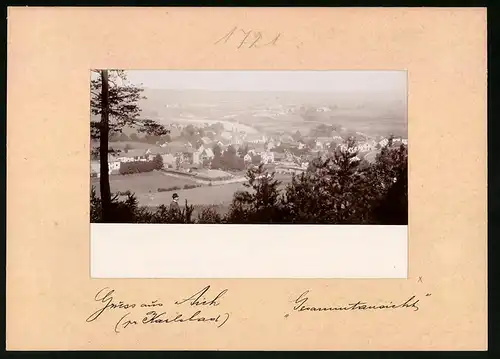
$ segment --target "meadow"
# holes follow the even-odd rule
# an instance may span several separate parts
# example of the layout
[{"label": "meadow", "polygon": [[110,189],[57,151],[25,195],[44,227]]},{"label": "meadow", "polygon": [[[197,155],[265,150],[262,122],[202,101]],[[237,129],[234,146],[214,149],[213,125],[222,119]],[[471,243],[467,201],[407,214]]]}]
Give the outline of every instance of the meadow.
[{"label": "meadow", "polygon": [[[205,185],[195,188],[183,189],[185,185],[197,184],[189,178],[178,178],[165,175],[160,172],[156,171],[152,172],[127,175],[110,175],[110,185],[112,193],[129,191],[135,193],[140,205],[154,207],[164,204],[169,205],[172,199],[173,193],[178,193],[180,197],[180,204],[184,205],[186,198],[189,204],[196,206],[202,206],[215,205],[227,208],[231,202],[236,191],[248,189],[241,183],[232,183],[221,185],[215,185],[211,186]],[[282,174],[277,174],[275,178],[282,182],[281,188],[291,181],[291,176]],[[91,178],[91,185],[95,187],[96,193],[99,197],[99,178]],[[158,192],[158,188],[170,188],[174,186],[181,187],[181,189]]]},{"label": "meadow", "polygon": [[[160,172],[155,171],[149,172],[127,175],[110,175],[110,186],[112,192],[124,192],[129,191],[138,195],[143,194],[153,193],[157,192],[158,188],[170,188],[175,186],[183,188],[186,185],[194,185],[197,183],[187,177],[185,178],[179,178],[167,176]],[[99,195],[99,178],[91,178],[91,185],[96,187],[96,195]],[[172,192],[170,196],[171,199]]]}]

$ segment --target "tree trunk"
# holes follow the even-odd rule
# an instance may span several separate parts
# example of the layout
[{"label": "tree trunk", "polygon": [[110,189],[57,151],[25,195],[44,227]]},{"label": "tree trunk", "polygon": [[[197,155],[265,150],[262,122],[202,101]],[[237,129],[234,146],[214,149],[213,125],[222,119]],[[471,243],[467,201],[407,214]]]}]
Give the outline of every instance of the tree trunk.
[{"label": "tree trunk", "polygon": [[101,73],[102,88],[101,105],[100,140],[100,190],[102,205],[102,218],[103,222],[109,222],[111,214],[111,195],[109,179],[108,151],[109,131],[109,99],[108,70],[102,70]]}]

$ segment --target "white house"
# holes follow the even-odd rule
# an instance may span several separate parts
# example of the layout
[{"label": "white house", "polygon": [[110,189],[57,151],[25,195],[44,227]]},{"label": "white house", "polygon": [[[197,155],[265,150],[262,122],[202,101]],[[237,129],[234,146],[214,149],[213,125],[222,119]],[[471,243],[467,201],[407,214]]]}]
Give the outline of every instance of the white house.
[{"label": "white house", "polygon": [[209,159],[209,160],[213,159],[215,155],[214,154],[212,149],[210,148],[206,148],[203,155],[205,159]]},{"label": "white house", "polygon": [[201,161],[201,156],[203,153],[205,149],[203,145],[201,145],[197,150],[193,152],[193,164],[199,164]]},{"label": "white house", "polygon": [[245,162],[251,162],[252,160],[252,158],[250,154],[248,153],[243,157],[245,158],[243,158]]},{"label": "white house", "polygon": [[271,141],[272,142],[268,142],[266,145],[266,150],[269,151],[274,148],[275,148],[275,144]]},{"label": "white house", "polygon": [[357,145],[352,147],[348,147],[346,144],[342,144],[339,146],[341,150],[346,151],[346,150],[350,153],[358,152],[359,148]]},{"label": "white house", "polygon": [[111,161],[113,162],[108,162],[109,174],[115,173],[119,173],[120,168],[121,164],[119,161]]},{"label": "white house", "polygon": [[161,155],[163,161],[164,167],[168,167],[170,164],[170,166],[174,166],[176,162],[176,158],[173,154],[169,153]]},{"label": "white house", "polygon": [[[119,173],[121,162],[116,160],[108,162],[108,172],[110,175]],[[100,162],[98,161],[92,161],[91,164],[91,176],[94,175],[92,176],[100,177]]]},{"label": "white house", "polygon": [[133,149],[126,152],[124,152],[120,153],[116,158],[117,161],[122,162],[146,161],[148,160],[148,156],[144,150],[137,149]]},{"label": "white house", "polygon": [[389,140],[385,138],[383,139],[380,141],[379,140],[379,145],[383,147],[387,145],[389,141],[387,141]]},{"label": "white house", "polygon": [[205,146],[206,145],[207,145],[211,143],[212,142],[210,138],[206,136],[204,137],[202,137],[201,140]]},{"label": "white house", "polygon": [[231,140],[232,136],[232,133],[225,131],[220,134],[220,135],[223,139],[227,140]]},{"label": "white house", "polygon": [[359,151],[364,152],[371,151],[373,148],[372,144],[371,144],[367,142],[360,144],[357,146]]},{"label": "white house", "polygon": [[269,163],[273,163],[274,161],[274,153],[272,152],[266,151],[261,153],[261,163],[267,164]]}]

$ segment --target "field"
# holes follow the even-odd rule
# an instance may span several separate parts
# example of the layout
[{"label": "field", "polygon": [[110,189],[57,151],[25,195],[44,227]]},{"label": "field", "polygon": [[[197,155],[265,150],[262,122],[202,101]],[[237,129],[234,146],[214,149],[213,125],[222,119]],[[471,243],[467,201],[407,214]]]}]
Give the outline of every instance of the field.
[{"label": "field", "polygon": [[[183,187],[187,184],[192,185],[196,183],[189,178],[178,178],[164,175],[164,174],[155,171],[155,172],[142,173],[129,175],[110,175],[110,186],[112,192],[124,192],[128,190],[133,193],[140,194],[152,193],[157,192],[157,188],[169,188],[175,186]],[[99,178],[91,178],[91,184],[96,187],[96,193],[99,194]]]},{"label": "field", "polygon": [[137,195],[140,204],[148,206],[158,206],[162,204],[169,205],[172,199],[172,195],[174,192],[178,193],[180,197],[179,204],[184,205],[186,199],[190,205],[213,205],[228,204],[232,201],[233,195],[236,191],[245,189],[242,183],[235,183],[218,186],[206,186],[189,189],[184,189],[173,191],[154,193],[143,192]]},{"label": "field", "polygon": [[[137,199],[141,205],[156,207],[162,204],[169,205],[172,199],[173,192],[180,194],[180,203],[182,206],[187,198],[189,204],[196,205],[218,205],[226,208],[231,202],[234,193],[239,190],[244,190],[247,188],[241,183],[233,183],[222,185],[204,186],[195,188],[161,192],[157,192],[157,188],[167,188],[175,186],[182,187],[187,184],[194,184],[194,182],[188,178],[184,179],[167,176],[159,172],[151,172],[122,176],[124,175],[114,175],[110,176],[110,186],[112,192],[122,192],[129,191],[136,194]],[[281,174],[277,174],[276,179],[282,181],[281,188],[291,181],[291,176]],[[95,188],[97,196],[99,194],[99,179],[93,177],[90,182]]]}]

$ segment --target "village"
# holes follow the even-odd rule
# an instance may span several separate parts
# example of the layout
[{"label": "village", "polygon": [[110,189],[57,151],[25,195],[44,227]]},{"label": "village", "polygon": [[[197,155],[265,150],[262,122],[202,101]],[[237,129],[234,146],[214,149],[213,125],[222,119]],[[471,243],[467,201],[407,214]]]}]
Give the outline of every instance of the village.
[{"label": "village", "polygon": [[[110,134],[108,145],[108,167],[111,191],[119,195],[135,194],[140,204],[153,207],[170,203],[173,193],[179,194],[182,200],[186,199],[195,206],[215,205],[227,209],[236,191],[245,190],[246,175],[249,168],[262,165],[268,173],[274,173],[283,188],[292,181],[292,175],[306,172],[312,160],[319,157],[324,158],[339,148],[345,150],[347,138],[354,139],[355,145],[348,150],[357,153],[351,161],[360,161],[360,165],[375,162],[377,154],[388,143],[390,135],[395,145],[402,144],[407,145],[407,139],[401,136],[407,130],[396,127],[390,113],[379,112],[370,106],[366,109],[355,104],[344,104],[342,108],[335,104],[322,105],[311,102],[298,104],[293,99],[280,101],[275,97],[250,103],[242,103],[235,100],[219,102],[207,99],[195,101],[189,98],[183,103],[169,102],[151,92],[154,98],[142,104],[143,115],[163,125],[169,133],[161,136],[139,132],[132,128]],[[91,185],[99,195],[100,163],[99,159],[98,140],[91,142]],[[386,126],[379,118],[389,118]],[[348,121],[353,116],[359,116],[355,121]]]},{"label": "village", "polygon": [[[219,131],[188,125],[172,124],[171,132],[178,133],[178,137],[167,136],[168,140],[160,138],[153,145],[146,142],[139,142],[139,136],[132,136],[128,140],[120,135],[120,141],[110,142],[110,153],[108,159],[109,175],[119,174],[124,163],[153,161],[157,156],[161,157],[162,163],[162,169],[171,173],[188,174],[198,173],[200,178],[206,178],[212,180],[224,180],[235,177],[234,173],[246,170],[249,166],[263,164],[278,173],[299,173],[306,170],[311,160],[339,147],[345,149],[345,143],[346,135],[342,136],[336,133],[330,136],[315,137],[307,136],[298,138],[291,134],[274,135],[256,134],[249,134],[242,131]],[[358,153],[354,160],[365,159],[369,162],[373,162],[378,149],[388,144],[388,138],[382,137],[375,139],[361,133],[356,133],[356,145],[350,150]],[[99,176],[100,165],[98,160],[92,160],[91,165],[91,176]],[[223,164],[215,161],[217,156],[221,158],[228,158],[233,157],[233,161]],[[401,143],[407,145],[407,139],[394,137],[393,144]],[[210,176],[211,172],[219,175],[225,172],[217,171],[210,171],[219,169],[230,171],[224,176]],[[194,133],[192,142],[183,133],[187,130]]]},{"label": "village", "polygon": [[[136,133],[116,135],[110,139],[108,162],[111,190],[119,194],[135,193],[141,205],[154,206],[169,203],[172,193],[178,193],[195,205],[218,205],[224,207],[230,202],[235,191],[244,189],[245,176],[248,168],[262,164],[268,172],[274,172],[279,180],[285,185],[290,182],[293,174],[299,174],[307,170],[310,162],[315,158],[326,155],[337,148],[345,149],[345,139],[350,137],[355,139],[355,146],[349,149],[356,152],[356,156],[351,160],[373,163],[379,150],[389,142],[388,136],[372,136],[332,126],[321,124],[307,134],[281,132],[266,134],[254,131],[245,131],[236,127],[228,128],[219,122],[209,124],[191,124],[173,123],[168,127],[170,134],[163,136],[140,135]],[[99,191],[100,164],[98,158],[98,152],[94,149],[91,162],[91,183]],[[393,137],[394,145],[402,144],[407,145],[407,138]]]}]

